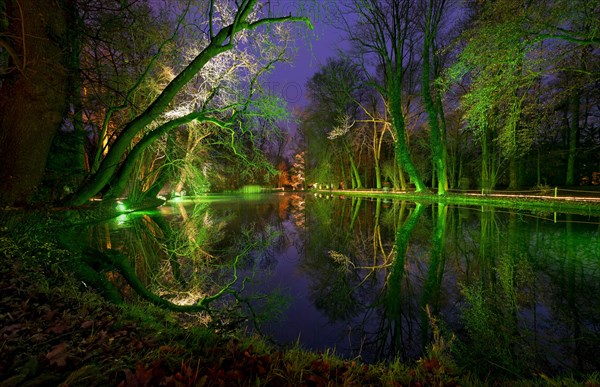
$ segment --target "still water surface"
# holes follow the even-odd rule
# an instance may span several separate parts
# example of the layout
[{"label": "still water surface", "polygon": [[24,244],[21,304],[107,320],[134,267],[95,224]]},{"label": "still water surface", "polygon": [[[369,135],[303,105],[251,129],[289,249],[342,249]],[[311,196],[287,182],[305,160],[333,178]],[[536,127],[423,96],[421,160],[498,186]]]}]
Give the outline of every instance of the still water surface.
[{"label": "still water surface", "polygon": [[175,302],[190,303],[232,281],[234,256],[239,256],[235,286],[251,327],[281,344],[298,343],[317,352],[333,349],[342,356],[370,361],[390,359],[415,360],[431,345],[436,326],[460,365],[484,372],[518,374],[600,370],[600,230],[599,218],[577,215],[507,210],[503,208],[429,205],[379,199],[287,194],[248,196],[212,196],[163,206],[160,213],[124,216],[94,231],[97,244],[126,252],[147,287]]}]

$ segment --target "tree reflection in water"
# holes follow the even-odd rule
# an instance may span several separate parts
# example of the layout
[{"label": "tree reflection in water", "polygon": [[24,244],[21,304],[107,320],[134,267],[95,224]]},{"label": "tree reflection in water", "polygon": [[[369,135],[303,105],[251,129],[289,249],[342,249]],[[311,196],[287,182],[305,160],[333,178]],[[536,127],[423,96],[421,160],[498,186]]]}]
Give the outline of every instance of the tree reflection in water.
[{"label": "tree reflection in water", "polygon": [[[238,316],[256,316],[252,325],[282,343],[299,342],[315,351],[334,347],[339,354],[371,361],[399,357],[403,360],[418,359],[433,341],[429,318],[436,318],[443,336],[457,335],[451,349],[458,363],[483,372],[521,374],[536,370],[550,373],[568,370],[588,371],[600,368],[594,349],[600,347],[600,268],[598,219],[573,215],[548,214],[488,207],[459,207],[441,204],[428,205],[377,199],[286,194],[249,197],[208,197],[198,202],[174,206],[163,214],[142,214],[122,225],[102,225],[90,230],[90,239],[99,247],[117,249],[130,257],[138,276],[156,293],[180,302],[214,294],[232,279],[232,258],[254,241],[258,241],[238,263],[237,297],[219,304],[219,308],[238,307]],[[277,321],[265,320],[265,316],[279,316]],[[264,298],[275,291],[280,297]]]}]

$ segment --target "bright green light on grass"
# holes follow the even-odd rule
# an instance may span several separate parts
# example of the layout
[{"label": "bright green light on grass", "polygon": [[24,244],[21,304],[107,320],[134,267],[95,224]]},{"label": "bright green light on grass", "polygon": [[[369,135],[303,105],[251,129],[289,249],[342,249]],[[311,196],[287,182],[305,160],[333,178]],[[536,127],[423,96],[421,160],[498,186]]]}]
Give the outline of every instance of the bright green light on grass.
[{"label": "bright green light on grass", "polygon": [[121,225],[122,224],[126,223],[129,217],[129,215],[127,214],[122,214],[117,217],[117,224]]},{"label": "bright green light on grass", "polygon": [[261,186],[257,185],[247,185],[241,188],[240,188],[239,192],[243,194],[255,194],[262,193],[263,189]]},{"label": "bright green light on grass", "polygon": [[125,212],[127,211],[127,207],[123,203],[119,202],[118,203],[116,207],[116,210],[119,212]]}]

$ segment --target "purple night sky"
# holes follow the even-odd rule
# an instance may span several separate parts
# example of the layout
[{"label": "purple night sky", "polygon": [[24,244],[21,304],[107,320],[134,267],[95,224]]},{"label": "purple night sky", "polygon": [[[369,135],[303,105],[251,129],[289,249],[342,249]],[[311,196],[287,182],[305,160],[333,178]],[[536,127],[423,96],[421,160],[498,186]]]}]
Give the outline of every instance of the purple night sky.
[{"label": "purple night sky", "polygon": [[276,96],[282,97],[287,103],[291,111],[306,104],[306,82],[319,70],[320,66],[326,63],[327,58],[337,56],[338,50],[347,47],[348,43],[343,40],[343,33],[330,24],[331,18],[335,16],[336,2],[318,1],[313,2],[302,0],[273,0],[272,5],[274,15],[305,15],[310,17],[314,27],[312,31],[300,24],[294,27],[295,31],[298,35],[296,43],[297,52],[293,56],[291,63],[278,63],[270,75],[267,84]]}]

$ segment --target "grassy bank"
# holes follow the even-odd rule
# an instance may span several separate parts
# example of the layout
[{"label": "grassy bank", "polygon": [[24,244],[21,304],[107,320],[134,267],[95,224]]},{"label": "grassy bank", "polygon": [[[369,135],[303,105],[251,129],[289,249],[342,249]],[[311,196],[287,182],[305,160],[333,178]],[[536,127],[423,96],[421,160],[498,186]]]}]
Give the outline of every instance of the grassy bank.
[{"label": "grassy bank", "polygon": [[[432,344],[427,356],[412,364],[397,362],[365,365],[358,360],[343,360],[330,353],[321,354],[305,351],[298,347],[284,349],[268,344],[262,339],[234,327],[226,328],[200,314],[170,313],[140,300],[119,307],[108,303],[93,288],[74,276],[69,266],[79,253],[59,245],[57,235],[64,227],[60,215],[37,212],[13,212],[0,214],[3,223],[0,232],[0,292],[1,296],[0,307],[0,386],[60,385],[65,386],[137,386],[156,385],[179,386],[254,385],[277,386],[319,386],[336,385],[359,386],[442,385],[446,386],[507,385],[598,385],[600,375],[590,375],[577,380],[572,378],[548,379],[541,375],[531,375],[528,379],[516,380],[480,379],[453,363],[447,344],[439,336]],[[131,290],[124,286],[124,293]]]},{"label": "grassy bank", "polygon": [[569,213],[587,216],[600,216],[600,191],[590,196],[555,196],[545,193],[525,192],[518,194],[504,193],[497,191],[493,193],[485,194],[473,191],[472,192],[450,193],[446,195],[438,195],[432,192],[396,191],[370,190],[320,190],[312,192],[319,194],[324,194],[340,196],[351,196],[371,198],[381,198],[412,201],[426,203],[441,203],[455,205],[494,206],[519,210],[531,210]]}]

